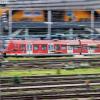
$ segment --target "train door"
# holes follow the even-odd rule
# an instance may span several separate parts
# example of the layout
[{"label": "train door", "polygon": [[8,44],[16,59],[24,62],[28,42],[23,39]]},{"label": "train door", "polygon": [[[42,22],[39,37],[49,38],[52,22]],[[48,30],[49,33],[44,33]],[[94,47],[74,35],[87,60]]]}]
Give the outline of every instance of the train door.
[{"label": "train door", "polygon": [[40,50],[40,45],[38,44],[33,44],[33,54],[38,54]]},{"label": "train door", "polygon": [[67,53],[67,45],[62,44],[61,47],[62,52],[65,54]]},{"label": "train door", "polygon": [[95,48],[95,52],[96,54],[100,54],[100,45],[97,45],[96,50]]},{"label": "train door", "polygon": [[30,54],[28,55],[32,54],[32,44],[27,44],[27,54]]},{"label": "train door", "polygon": [[73,53],[76,54],[81,54],[82,53],[82,49],[80,45],[73,45]]},{"label": "train door", "polygon": [[56,44],[54,45],[55,53],[63,53],[65,52],[61,49],[63,49],[61,44]]},{"label": "train door", "polygon": [[81,46],[81,50],[80,50],[82,54],[87,54],[89,50],[88,51],[88,46],[84,44],[84,45]]},{"label": "train door", "polygon": [[33,53],[36,54],[44,54],[48,53],[47,48],[47,44],[34,44],[33,47]]},{"label": "train door", "polygon": [[20,54],[25,54],[26,52],[26,44],[20,44]]},{"label": "train door", "polygon": [[67,53],[69,54],[73,54],[73,46],[69,45],[67,47]]},{"label": "train door", "polygon": [[47,54],[48,53],[47,48],[47,44],[41,44],[40,47],[41,48],[40,51],[41,49],[40,53]]},{"label": "train door", "polygon": [[63,44],[57,44],[56,43],[55,48],[56,53],[60,53],[65,54],[67,53],[67,45]]},{"label": "train door", "polygon": [[95,48],[96,47],[90,46],[88,48],[88,53],[90,54],[94,54]]},{"label": "train door", "polygon": [[54,51],[54,46],[51,42],[51,44],[48,44],[48,53],[53,53]]}]

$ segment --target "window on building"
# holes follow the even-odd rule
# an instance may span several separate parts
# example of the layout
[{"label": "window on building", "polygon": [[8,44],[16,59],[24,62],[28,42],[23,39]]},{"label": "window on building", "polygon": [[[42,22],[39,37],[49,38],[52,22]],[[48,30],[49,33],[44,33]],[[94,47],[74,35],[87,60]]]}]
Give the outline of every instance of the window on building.
[{"label": "window on building", "polygon": [[39,10],[35,10],[34,12],[34,16],[37,16],[41,15],[41,11]]},{"label": "window on building", "polygon": [[39,10],[25,10],[24,13],[25,16],[37,16],[41,15],[41,11]]}]

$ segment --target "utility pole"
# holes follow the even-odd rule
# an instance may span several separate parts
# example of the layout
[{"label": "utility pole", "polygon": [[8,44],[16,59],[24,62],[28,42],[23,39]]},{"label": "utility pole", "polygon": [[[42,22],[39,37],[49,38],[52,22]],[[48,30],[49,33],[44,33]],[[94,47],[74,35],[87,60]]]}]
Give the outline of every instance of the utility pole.
[{"label": "utility pole", "polygon": [[25,30],[25,40],[29,39],[29,32],[28,28],[26,29]]},{"label": "utility pole", "polygon": [[50,39],[51,39],[51,24],[52,26],[51,20],[52,22],[51,18],[52,14],[51,15],[51,10],[48,10],[48,34],[47,38]]},{"label": "utility pole", "polygon": [[[91,28],[94,29],[94,10],[91,10]],[[91,31],[91,35],[93,35],[93,33],[95,32]]]},{"label": "utility pole", "polygon": [[10,9],[9,12],[9,32],[8,33],[9,35],[12,34],[12,9]]}]

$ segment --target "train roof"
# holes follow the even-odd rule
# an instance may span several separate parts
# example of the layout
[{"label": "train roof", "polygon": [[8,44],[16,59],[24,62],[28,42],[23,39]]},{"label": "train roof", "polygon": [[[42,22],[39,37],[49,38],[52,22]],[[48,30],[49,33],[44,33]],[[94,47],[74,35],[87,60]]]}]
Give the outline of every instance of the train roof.
[{"label": "train roof", "polygon": [[57,44],[61,44],[74,45],[78,45],[79,43],[79,41],[77,40],[12,40],[9,42],[20,44],[20,43],[25,44],[29,44],[27,43],[34,44],[51,44],[49,43],[53,44],[51,43]]},{"label": "train roof", "polygon": [[97,45],[100,44],[100,40],[80,40],[81,42],[81,44],[93,45]]}]

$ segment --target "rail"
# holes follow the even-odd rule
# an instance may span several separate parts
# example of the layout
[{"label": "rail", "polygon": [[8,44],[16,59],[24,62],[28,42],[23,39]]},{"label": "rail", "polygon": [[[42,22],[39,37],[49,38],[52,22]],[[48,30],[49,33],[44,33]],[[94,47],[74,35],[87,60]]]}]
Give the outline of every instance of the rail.
[{"label": "rail", "polygon": [[[100,74],[96,75],[94,74],[90,74],[92,75],[81,75],[65,76],[61,75],[63,76],[58,75],[58,76],[28,76],[22,78],[25,79],[25,78],[27,79],[23,82],[27,81],[26,82],[32,81],[34,85],[31,85],[27,84],[27,86],[21,86],[20,83],[17,87],[17,85],[13,86],[3,87],[0,88],[1,92],[1,99],[4,100],[13,100],[15,98],[19,99],[24,100],[24,98],[29,98],[37,100],[52,99],[54,100],[59,98],[66,98],[70,100],[73,98],[86,98],[88,99],[92,97],[93,98],[99,98],[95,100],[99,100],[100,95],[100,89],[97,88],[100,86],[100,78],[99,80]],[[69,82],[67,81],[72,82],[74,83],[68,83],[62,84],[62,82],[66,82],[64,81]],[[10,79],[7,77],[8,78],[4,77],[6,78],[1,78],[5,81],[6,80],[8,82],[6,79]],[[90,80],[89,87],[87,85],[88,80]],[[36,82],[42,83],[41,84],[37,86]],[[98,80],[98,81],[95,80],[99,79]],[[44,83],[47,82],[47,84]]]},{"label": "rail", "polygon": [[[20,86],[36,86],[45,85],[49,85],[53,84],[51,85],[60,84],[75,84],[84,83],[86,79],[87,81],[88,79],[93,83],[99,83],[100,81],[100,75],[98,74],[96,75],[74,75],[72,76],[68,75],[70,76],[65,75],[59,76],[60,75],[56,76],[58,75],[54,76],[53,75],[49,76],[43,76],[45,77],[42,76],[38,77],[40,76],[34,77],[36,76],[29,76],[19,77],[21,81],[20,84]],[[0,85],[2,87],[11,87],[16,86],[13,81],[14,81],[14,78],[12,77],[1,77],[0,80],[1,80]]]},{"label": "rail", "polygon": [[[88,59],[84,58],[86,59],[67,59],[63,60],[65,59],[61,60],[56,59],[58,60],[54,59],[56,60],[38,60],[24,61],[25,60],[21,61],[23,60],[19,61],[11,61],[5,62],[3,63],[2,61],[1,70],[10,70],[17,69],[15,70],[24,69],[30,69],[28,68],[33,69],[59,69],[57,68],[64,69],[70,69],[85,68],[92,68],[96,67],[95,68],[99,66],[100,66],[100,62],[99,64],[100,60],[98,59]],[[71,64],[69,64],[69,62],[74,62]],[[87,65],[82,66],[83,63]]]}]

